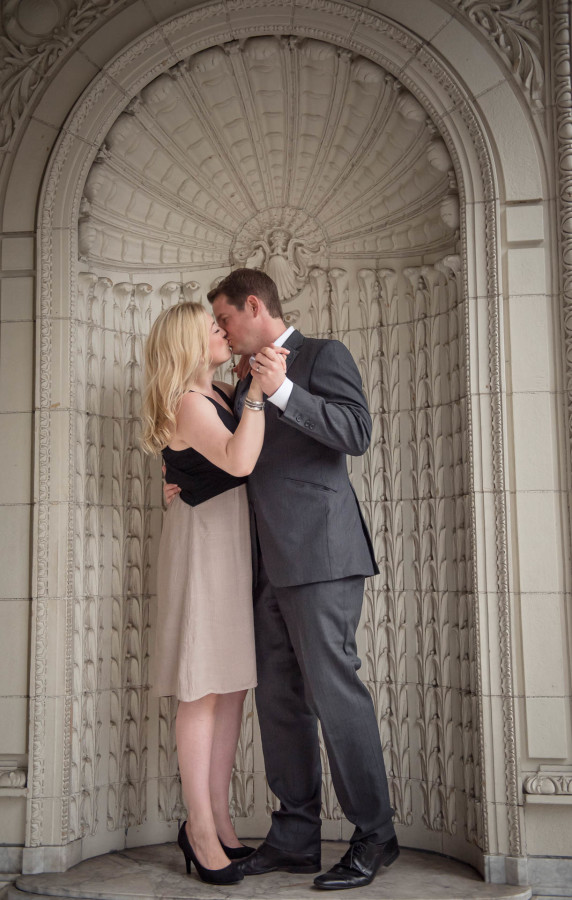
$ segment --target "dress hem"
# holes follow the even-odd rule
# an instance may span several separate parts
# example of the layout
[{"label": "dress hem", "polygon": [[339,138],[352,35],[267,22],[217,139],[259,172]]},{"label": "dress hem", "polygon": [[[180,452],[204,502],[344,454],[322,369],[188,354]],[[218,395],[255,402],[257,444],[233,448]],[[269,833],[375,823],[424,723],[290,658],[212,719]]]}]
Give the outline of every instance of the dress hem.
[{"label": "dress hem", "polygon": [[175,697],[180,702],[193,702],[211,694],[223,695],[251,689],[257,687],[258,682],[256,680],[244,686],[222,690],[206,690],[195,696],[189,698],[177,696],[176,691],[166,692],[156,692],[153,688],[151,692],[151,696],[159,698],[164,697]]}]

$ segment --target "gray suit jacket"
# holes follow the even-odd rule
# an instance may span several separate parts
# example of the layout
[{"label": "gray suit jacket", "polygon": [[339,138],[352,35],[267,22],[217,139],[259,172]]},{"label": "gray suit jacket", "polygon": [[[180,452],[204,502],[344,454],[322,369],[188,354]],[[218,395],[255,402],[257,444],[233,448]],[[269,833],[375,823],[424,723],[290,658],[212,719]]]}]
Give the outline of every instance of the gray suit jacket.
[{"label": "gray suit jacket", "polygon": [[[361,456],[370,444],[371,421],[362,389],[360,374],[350,352],[338,341],[306,338],[296,330],[284,344],[291,351],[287,359],[287,372],[294,385],[285,412],[268,402],[265,407],[266,425],[264,445],[255,468],[248,480],[248,491],[265,568],[272,584],[281,587],[333,580],[355,575],[369,576],[378,572],[370,537],[347,473],[346,454]],[[235,397],[235,410],[240,409],[248,385],[246,381],[239,384]]]}]

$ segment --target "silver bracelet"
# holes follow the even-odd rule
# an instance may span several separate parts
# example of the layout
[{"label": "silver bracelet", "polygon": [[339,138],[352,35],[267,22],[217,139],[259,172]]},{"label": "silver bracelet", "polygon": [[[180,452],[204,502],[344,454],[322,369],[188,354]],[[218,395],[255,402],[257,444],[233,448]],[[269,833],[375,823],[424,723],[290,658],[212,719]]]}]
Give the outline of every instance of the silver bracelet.
[{"label": "silver bracelet", "polygon": [[256,401],[249,399],[251,398],[246,397],[244,402],[246,407],[254,411],[262,411],[265,406],[265,401]]}]

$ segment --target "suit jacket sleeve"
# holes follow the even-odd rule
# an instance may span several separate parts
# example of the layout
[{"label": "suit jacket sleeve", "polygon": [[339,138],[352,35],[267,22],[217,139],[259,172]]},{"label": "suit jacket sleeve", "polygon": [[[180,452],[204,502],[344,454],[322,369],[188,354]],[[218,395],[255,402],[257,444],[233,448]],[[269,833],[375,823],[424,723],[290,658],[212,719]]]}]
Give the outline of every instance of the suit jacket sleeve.
[{"label": "suit jacket sleeve", "polygon": [[309,391],[294,383],[285,411],[280,416],[281,420],[321,443],[337,451],[354,456],[362,455],[369,446],[372,424],[363,392],[360,374],[351,354],[340,341],[327,340],[316,356],[309,380]]}]

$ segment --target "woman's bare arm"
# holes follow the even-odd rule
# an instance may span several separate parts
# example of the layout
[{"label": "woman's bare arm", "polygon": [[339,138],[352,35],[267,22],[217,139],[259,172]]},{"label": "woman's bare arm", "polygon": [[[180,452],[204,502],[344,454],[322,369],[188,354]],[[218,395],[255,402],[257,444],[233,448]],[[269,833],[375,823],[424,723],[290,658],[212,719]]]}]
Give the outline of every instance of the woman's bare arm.
[{"label": "woman's bare arm", "polygon": [[[224,426],[211,402],[201,394],[192,392],[184,395],[177,418],[177,431],[170,445],[175,450],[191,447],[201,454],[216,466],[236,477],[244,477],[252,472],[261,450],[264,436],[264,412],[256,410],[252,410],[245,406],[243,414],[234,434]],[[249,398],[262,400],[262,390],[253,383],[249,391]]]}]

